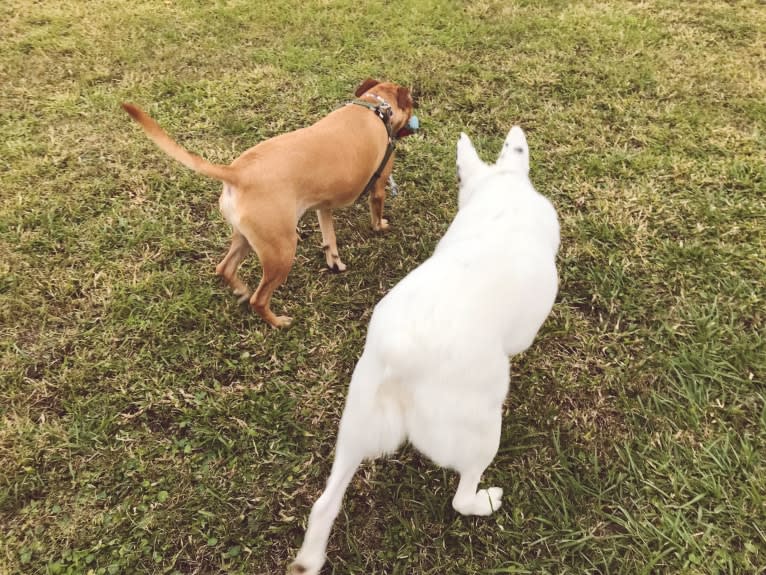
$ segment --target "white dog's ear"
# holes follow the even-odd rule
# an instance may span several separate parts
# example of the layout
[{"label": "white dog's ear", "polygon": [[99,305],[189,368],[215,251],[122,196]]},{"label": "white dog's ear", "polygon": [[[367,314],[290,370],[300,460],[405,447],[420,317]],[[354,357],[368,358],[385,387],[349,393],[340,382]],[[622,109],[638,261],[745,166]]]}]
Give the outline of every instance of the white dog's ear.
[{"label": "white dog's ear", "polygon": [[509,170],[518,171],[528,175],[529,172],[529,151],[527,141],[523,130],[518,126],[513,126],[507,136],[497,161],[497,165]]},{"label": "white dog's ear", "polygon": [[457,163],[458,177],[461,185],[469,181],[478,175],[484,172],[488,167],[479,157],[470,139],[465,133],[461,132],[457,145]]},{"label": "white dog's ear", "polygon": [[471,188],[468,184],[476,177],[486,172],[490,168],[479,157],[474,147],[469,138],[465,133],[461,132],[457,145],[457,171],[459,187],[458,202],[458,209],[461,209],[468,201]]}]

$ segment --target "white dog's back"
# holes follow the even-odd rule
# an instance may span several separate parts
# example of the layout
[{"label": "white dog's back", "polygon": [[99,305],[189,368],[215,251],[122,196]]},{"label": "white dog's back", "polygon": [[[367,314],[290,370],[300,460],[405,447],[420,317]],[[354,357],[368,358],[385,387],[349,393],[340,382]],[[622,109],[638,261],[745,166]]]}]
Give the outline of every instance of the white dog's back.
[{"label": "white dog's back", "polygon": [[482,473],[494,457],[499,445],[502,404],[508,389],[509,371],[508,356],[523,352],[531,343],[551,309],[557,290],[555,258],[559,242],[559,228],[555,210],[548,200],[536,192],[528,178],[528,149],[523,132],[515,126],[509,134],[500,157],[494,167],[482,163],[465,134],[458,143],[458,169],[461,182],[458,214],[431,257],[402,280],[377,305],[370,322],[365,349],[355,369],[340,427],[335,460],[327,488],[312,510],[305,541],[292,568],[295,573],[317,573],[323,563],[327,538],[347,485],[360,461],[397,449],[406,439],[439,465],[457,470],[462,477],[452,505],[461,513],[487,515],[500,506],[501,489],[476,490]]}]

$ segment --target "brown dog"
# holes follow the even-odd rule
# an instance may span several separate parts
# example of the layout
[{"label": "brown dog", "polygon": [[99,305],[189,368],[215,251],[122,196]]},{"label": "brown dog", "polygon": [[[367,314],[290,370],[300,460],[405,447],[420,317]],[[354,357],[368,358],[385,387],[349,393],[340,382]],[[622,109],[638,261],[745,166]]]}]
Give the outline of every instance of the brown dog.
[{"label": "brown dog", "polygon": [[[167,135],[155,121],[135,105],[124,103],[123,108],[142,126],[148,137],[170,156],[190,168],[225,183],[219,202],[221,212],[233,227],[232,245],[216,269],[242,301],[248,298],[253,309],[274,327],[288,326],[292,319],[286,316],[277,316],[270,310],[270,300],[275,289],[284,282],[293,264],[297,243],[296,225],[308,209],[317,209],[327,266],[341,272],[347,268],[339,257],[331,210],[352,204],[370,183],[370,206],[373,230],[384,230],[389,225],[382,216],[385,197],[385,183],[392,170],[391,138],[406,126],[412,114],[414,103],[408,88],[367,78],[355,91],[361,105],[348,105],[341,107],[311,126],[271,138],[247,150],[229,165],[216,165],[188,152]],[[249,288],[236,274],[239,266],[253,249],[262,263],[263,275],[257,290],[251,296]]]}]

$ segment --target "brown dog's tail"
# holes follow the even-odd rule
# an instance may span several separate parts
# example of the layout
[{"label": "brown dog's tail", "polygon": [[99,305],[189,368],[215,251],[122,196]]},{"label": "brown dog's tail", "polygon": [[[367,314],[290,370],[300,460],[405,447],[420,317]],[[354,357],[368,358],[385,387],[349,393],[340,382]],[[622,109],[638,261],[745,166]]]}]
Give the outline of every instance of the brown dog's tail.
[{"label": "brown dog's tail", "polygon": [[129,103],[123,103],[122,107],[136,122],[140,124],[150,139],[167,154],[189,168],[210,177],[235,185],[236,181],[236,173],[231,167],[223,165],[213,164],[198,156],[189,152],[177,143],[161,128],[157,122],[136,105]]}]

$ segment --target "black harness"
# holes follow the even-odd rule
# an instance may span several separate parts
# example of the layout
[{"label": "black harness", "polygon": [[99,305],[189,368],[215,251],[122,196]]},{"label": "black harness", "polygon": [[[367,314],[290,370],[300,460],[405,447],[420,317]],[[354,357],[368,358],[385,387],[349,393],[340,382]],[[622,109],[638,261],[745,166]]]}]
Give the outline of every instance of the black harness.
[{"label": "black harness", "polygon": [[367,101],[359,99],[352,100],[348,105],[356,105],[364,107],[374,112],[381,120],[386,128],[388,137],[388,143],[386,151],[379,167],[373,174],[359,197],[361,198],[371,191],[375,183],[380,177],[384,168],[391,156],[394,150],[396,139],[392,132],[391,119],[393,112],[390,105],[386,101],[374,94],[368,94],[374,97],[380,102],[377,105]]}]

